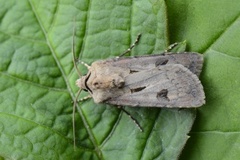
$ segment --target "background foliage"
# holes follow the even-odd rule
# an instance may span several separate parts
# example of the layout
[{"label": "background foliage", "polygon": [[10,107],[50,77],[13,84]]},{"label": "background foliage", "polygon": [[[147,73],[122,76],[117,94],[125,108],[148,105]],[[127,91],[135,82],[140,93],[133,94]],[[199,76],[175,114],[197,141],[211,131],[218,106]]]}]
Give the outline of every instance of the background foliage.
[{"label": "background foliage", "polygon": [[[120,1],[114,0],[60,0],[42,1],[30,0],[0,0],[1,7],[0,14],[0,150],[1,159],[116,159],[172,159],[186,159],[203,160],[236,159],[240,158],[239,122],[240,58],[240,26],[240,2],[236,0],[229,1],[223,0],[165,0],[124,0]],[[134,123],[120,110],[112,106],[95,104],[90,100],[79,104],[76,116],[77,148],[74,152],[72,137],[72,102],[77,91],[75,81],[78,77],[73,67],[71,51],[74,25],[76,25],[76,52],[81,59],[89,64],[96,60],[117,56],[126,49],[135,39],[138,33],[143,34],[140,44],[132,51],[130,55],[161,53],[169,44],[185,40],[187,41],[187,51],[203,52],[205,61],[201,78],[206,94],[206,105],[196,110],[188,110],[148,108],[126,108],[140,123],[145,132],[140,132]],[[86,68],[81,67],[81,72],[86,73]],[[192,126],[196,116],[196,120],[192,129]]]}]

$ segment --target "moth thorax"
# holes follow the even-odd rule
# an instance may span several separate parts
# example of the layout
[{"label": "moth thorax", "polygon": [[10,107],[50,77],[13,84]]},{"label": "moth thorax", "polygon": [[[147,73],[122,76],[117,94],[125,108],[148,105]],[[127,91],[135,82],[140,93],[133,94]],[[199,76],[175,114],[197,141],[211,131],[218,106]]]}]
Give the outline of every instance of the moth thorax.
[{"label": "moth thorax", "polygon": [[124,79],[118,75],[114,74],[110,76],[99,76],[97,77],[93,80],[91,85],[93,89],[106,89],[115,88],[119,88],[123,87],[124,83]]}]

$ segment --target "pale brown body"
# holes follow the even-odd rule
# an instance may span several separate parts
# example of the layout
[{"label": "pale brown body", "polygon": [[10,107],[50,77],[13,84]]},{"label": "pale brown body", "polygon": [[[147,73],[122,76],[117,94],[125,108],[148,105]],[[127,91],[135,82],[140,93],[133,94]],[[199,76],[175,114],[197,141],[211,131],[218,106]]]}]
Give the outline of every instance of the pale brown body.
[{"label": "pale brown body", "polygon": [[195,53],[186,53],[172,54],[168,53],[163,55],[158,54],[154,55],[118,58],[97,61],[92,64],[86,76],[84,76],[76,82],[79,87],[88,91],[96,103],[100,103],[102,102],[117,105],[124,105],[144,107],[146,106],[153,107],[199,107],[205,103],[205,96],[202,85],[198,78],[201,72],[203,63],[203,58],[201,54]]}]

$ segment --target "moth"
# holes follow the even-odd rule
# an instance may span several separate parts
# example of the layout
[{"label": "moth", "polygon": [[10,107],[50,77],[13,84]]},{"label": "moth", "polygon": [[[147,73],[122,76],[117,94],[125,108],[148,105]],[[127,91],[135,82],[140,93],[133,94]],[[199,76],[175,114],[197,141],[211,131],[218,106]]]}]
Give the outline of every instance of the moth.
[{"label": "moth", "polygon": [[[84,63],[83,64],[88,67],[88,73],[76,81],[76,85],[80,88],[88,92],[93,99],[95,103],[105,103],[119,106],[146,107],[155,107],[184,108],[201,107],[205,102],[205,96],[202,84],[198,78],[201,72],[203,64],[203,57],[201,54],[192,52],[174,53],[170,52],[166,52],[161,54],[127,57],[119,57],[103,60],[94,61],[90,67]],[[138,43],[140,36],[136,41],[125,53],[129,52]]]},{"label": "moth", "polygon": [[[77,94],[73,109],[73,125],[74,149],[76,145],[74,116],[75,111],[75,107],[78,102],[77,99],[83,89],[91,95],[80,100],[80,101],[92,97],[95,103],[104,103],[119,106],[146,107],[157,107],[180,108],[190,108],[202,106],[205,102],[205,96],[202,84],[198,78],[201,72],[203,64],[203,57],[201,54],[192,52],[174,53],[167,51],[162,54],[158,54],[139,56],[127,57],[123,57],[126,53],[130,52],[139,41],[141,35],[139,35],[135,42],[123,53],[118,57],[93,62],[91,66],[89,66],[85,63],[76,59],[75,55],[74,46],[72,49],[74,66],[79,74],[80,78],[76,81],[76,85],[80,88]],[[76,62],[80,62],[88,68],[88,72],[85,76],[81,76],[81,73],[77,66]],[[138,122],[124,109],[122,109],[135,123],[142,132],[142,129]],[[169,49],[170,51],[177,44],[173,44]],[[73,37],[73,47],[75,42]]]}]

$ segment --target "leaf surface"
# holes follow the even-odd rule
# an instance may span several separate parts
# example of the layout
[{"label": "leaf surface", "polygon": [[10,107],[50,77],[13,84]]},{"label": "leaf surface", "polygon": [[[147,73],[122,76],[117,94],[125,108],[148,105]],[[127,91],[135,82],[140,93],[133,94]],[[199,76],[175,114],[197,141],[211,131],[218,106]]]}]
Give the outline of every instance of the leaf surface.
[{"label": "leaf surface", "polygon": [[[201,77],[207,96],[207,104],[198,110],[197,122],[190,134],[191,138],[184,151],[181,158],[202,159],[212,157],[216,159],[221,156],[208,150],[217,139],[218,146],[229,143],[218,152],[226,151],[233,142],[232,150],[225,157],[232,159],[237,156],[238,140],[238,120],[239,64],[239,24],[238,20],[239,10],[236,5],[224,6],[227,2],[212,1],[202,6],[195,0],[190,3],[186,0],[182,1],[142,0],[130,1],[95,0],[91,1],[83,0],[42,1],[30,0],[0,0],[1,7],[0,14],[0,120],[0,157],[7,159],[114,159],[124,160],[129,159],[178,159],[188,138],[187,134],[190,130],[195,119],[195,110],[183,109],[135,108],[124,107],[143,126],[144,132],[140,132],[135,123],[124,113],[115,106],[94,104],[91,99],[78,104],[76,115],[76,127],[77,147],[75,152],[73,147],[72,114],[72,103],[78,89],[75,85],[75,80],[79,77],[74,69],[72,59],[72,40],[74,35],[76,39],[74,46],[77,56],[83,61],[89,64],[100,59],[104,59],[117,56],[126,50],[135,40],[138,34],[142,32],[142,37],[139,43],[130,54],[137,55],[160,53],[167,48],[170,43],[187,40],[188,50],[204,53],[205,61],[203,73]],[[208,26],[208,20],[216,20],[215,25]],[[84,66],[80,66],[81,73],[88,72]],[[77,32],[73,35],[74,26]],[[214,11],[213,16],[207,16]],[[87,95],[82,93],[81,97]]]}]

